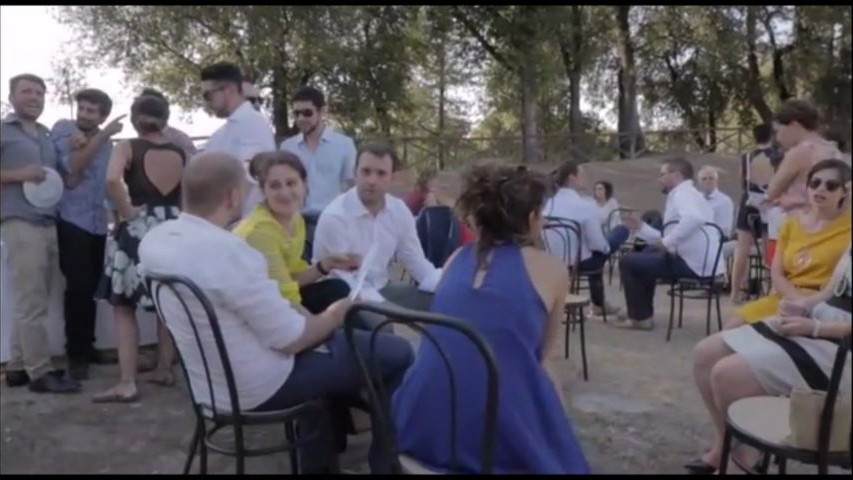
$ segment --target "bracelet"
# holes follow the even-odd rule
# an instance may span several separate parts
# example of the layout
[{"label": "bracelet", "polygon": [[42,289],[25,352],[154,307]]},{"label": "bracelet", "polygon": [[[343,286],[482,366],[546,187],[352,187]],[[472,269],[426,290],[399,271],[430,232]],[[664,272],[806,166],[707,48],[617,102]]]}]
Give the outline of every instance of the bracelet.
[{"label": "bracelet", "polygon": [[817,338],[820,329],[821,323],[817,320],[813,320],[814,322],[814,326],[811,337],[816,338]]},{"label": "bracelet", "polygon": [[322,263],[322,259],[315,264],[315,266],[320,273],[324,276],[328,275],[329,273],[329,271],[327,271],[323,268]]}]

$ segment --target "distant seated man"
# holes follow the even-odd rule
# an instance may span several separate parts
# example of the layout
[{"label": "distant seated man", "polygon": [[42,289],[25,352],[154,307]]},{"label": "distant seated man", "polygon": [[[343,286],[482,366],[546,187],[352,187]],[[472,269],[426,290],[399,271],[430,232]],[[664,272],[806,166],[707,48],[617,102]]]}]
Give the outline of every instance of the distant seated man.
[{"label": "distant seated man", "polygon": [[[652,329],[654,312],[653,305],[657,279],[662,278],[694,278],[710,276],[713,271],[715,258],[720,240],[718,232],[705,224],[713,221],[713,210],[703,195],[693,185],[693,167],[687,160],[677,157],[664,163],[661,168],[659,180],[667,197],[663,219],[664,224],[675,221],[679,222],[666,228],[664,233],[633,216],[624,219],[624,223],[651,247],[639,252],[631,252],[619,262],[620,274],[624,288],[628,319],[621,319],[617,326],[621,328]],[[722,262],[716,273],[721,274],[724,267]]]},{"label": "distant seated man", "polygon": [[[356,186],[336,197],[321,214],[315,233],[313,251],[314,262],[331,254],[359,254],[369,269],[359,296],[362,300],[380,302],[389,301],[408,308],[425,311],[429,309],[432,301],[432,294],[442,273],[426,258],[417,234],[413,215],[404,202],[388,193],[398,164],[396,153],[390,145],[374,144],[365,147],[357,157],[355,182]],[[389,285],[388,268],[395,255],[418,283],[418,287],[407,285]],[[352,291],[356,290],[356,274],[333,269],[332,274],[348,282]],[[373,247],[375,253],[372,258],[367,255]]]},{"label": "distant seated man", "polygon": [[[226,153],[208,152],[200,155],[199,160],[188,164],[182,178],[183,214],[147,232],[139,248],[142,275],[159,274],[186,276],[201,288],[215,308],[234,374],[241,408],[251,411],[267,411],[287,408],[323,396],[343,397],[356,394],[365,386],[353,355],[340,328],[350,302],[340,300],[318,315],[299,314],[280,293],[276,282],[268,277],[264,256],[225,228],[241,217],[246,187],[245,170],[240,161]],[[164,290],[159,307],[186,365],[195,397],[201,402],[209,402],[207,379],[197,351],[195,336],[178,300]],[[366,356],[375,351],[377,363],[382,381],[389,392],[396,388],[414,358],[409,342],[391,335],[379,334],[377,347],[371,350],[368,332],[356,332],[356,341]],[[302,473],[327,473],[338,468],[329,436],[322,436],[300,450]],[[210,365],[213,391],[217,406],[231,408],[224,374],[217,361]],[[207,355],[216,357],[214,340],[200,305],[189,300],[194,317],[200,324],[200,333]],[[388,473],[389,459],[382,457],[382,437],[376,437],[369,454],[373,473]],[[301,425],[307,426],[318,419],[306,418]],[[329,351],[314,350],[324,342]]]},{"label": "distant seated man", "polygon": [[[605,237],[600,219],[597,206],[592,198],[580,196],[578,191],[587,189],[587,182],[584,168],[576,163],[570,161],[565,163],[556,171],[556,180],[559,188],[554,196],[546,202],[543,212],[544,217],[552,217],[576,221],[580,226],[581,239],[580,272],[593,272],[601,270],[612,252],[616,252],[627,240],[630,232],[624,225],[615,226]],[[566,258],[565,237],[568,233],[545,229],[546,248],[552,254],[564,259],[568,265],[574,265],[577,254],[577,240],[573,238],[569,242],[571,246],[570,258]],[[590,292],[594,313],[600,315],[605,309],[608,314],[618,314],[619,308],[606,304],[604,297],[603,275],[590,276]]]},{"label": "distant seated man", "polygon": [[731,234],[734,222],[734,204],[730,197],[718,189],[718,170],[711,166],[703,166],[698,173],[698,190],[704,195],[711,207],[713,212],[713,223],[717,225],[728,238]]}]

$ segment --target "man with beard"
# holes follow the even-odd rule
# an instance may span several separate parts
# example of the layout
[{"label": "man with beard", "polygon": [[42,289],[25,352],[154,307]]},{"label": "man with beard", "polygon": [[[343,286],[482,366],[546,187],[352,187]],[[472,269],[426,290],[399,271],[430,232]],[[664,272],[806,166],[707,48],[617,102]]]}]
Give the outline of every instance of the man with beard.
[{"label": "man with beard", "polygon": [[66,178],[66,188],[58,209],[57,229],[60,268],[66,280],[64,307],[66,350],[69,362],[69,375],[76,380],[88,379],[88,364],[106,362],[93,347],[97,310],[94,295],[103,271],[104,252],[109,220],[106,205],[106,171],[112,149],[111,138],[122,130],[122,114],[103,128],[99,128],[111,113],[112,101],[106,93],[97,89],[85,89],[76,94],[77,120],[60,120],[53,127],[51,135],[58,157],[60,170]]},{"label": "man with beard", "polygon": [[15,111],[5,117],[0,125],[0,222],[3,238],[9,250],[8,263],[14,294],[16,332],[12,339],[12,357],[6,366],[6,382],[11,387],[29,385],[30,390],[37,393],[71,393],[80,390],[80,383],[64,376],[64,372],[53,370],[46,326],[49,309],[52,274],[56,267],[57,235],[55,221],[59,191],[46,192],[52,195],[30,203],[35,197],[25,194],[25,184],[43,185],[49,175],[55,178],[58,159],[48,129],[37,121],[43,112],[46,88],[44,80],[32,74],[21,74],[9,80],[9,100]]},{"label": "man with beard", "polygon": [[312,238],[313,228],[321,212],[340,194],[354,185],[356,157],[357,151],[353,139],[333,130],[324,122],[327,112],[326,101],[322,92],[312,87],[303,87],[294,94],[292,105],[295,121],[300,133],[283,141],[280,149],[296,154],[302,162],[308,174],[308,194],[303,215],[309,227],[308,239]]}]

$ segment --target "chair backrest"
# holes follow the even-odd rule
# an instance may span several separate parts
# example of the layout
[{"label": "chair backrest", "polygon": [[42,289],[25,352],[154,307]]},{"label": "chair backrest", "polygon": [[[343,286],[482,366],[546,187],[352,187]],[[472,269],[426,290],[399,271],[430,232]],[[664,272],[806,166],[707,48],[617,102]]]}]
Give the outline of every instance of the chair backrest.
[{"label": "chair backrest", "polygon": [[348,311],[345,320],[345,334],[366,383],[371,402],[378,411],[378,419],[385,443],[384,447],[390,458],[394,459],[392,464],[396,474],[403,473],[396,454],[396,442],[391,423],[389,412],[384,409],[384,405],[389,405],[388,396],[381,384],[378,393],[371,379],[378,378],[378,369],[376,365],[368,366],[362,352],[354,341],[354,334],[358,313],[366,311],[385,316],[385,320],[371,327],[371,351],[375,348],[377,334],[385,327],[396,323],[404,325],[420,333],[422,337],[433,344],[447,369],[450,391],[450,446],[454,467],[458,465],[456,440],[457,434],[456,386],[460,380],[464,382],[479,381],[471,378],[457,379],[448,356],[438,341],[424,326],[443,328],[461,334],[474,346],[482,358],[486,368],[486,403],[483,407],[484,416],[480,470],[480,474],[491,474],[493,467],[499,394],[499,375],[496,361],[490,345],[480,334],[460,320],[445,315],[411,310],[390,304],[366,303],[355,303]]},{"label": "chair backrest", "polygon": [[[838,347],[830,377],[829,385],[820,417],[818,433],[818,458],[819,464],[826,464],[828,460],[831,433],[833,426],[833,415],[841,384],[842,377],[846,369],[846,365],[848,354],[851,350],[851,335],[848,335],[843,338]],[[850,435],[850,446],[852,456],[853,454],[853,429],[850,424],[846,428],[851,428]]]},{"label": "chair backrest", "polygon": [[569,269],[570,279],[570,292],[577,293],[580,286],[579,276],[583,238],[581,234],[581,225],[576,221],[559,217],[545,217],[546,222],[542,230],[542,240],[546,251],[562,259]]},{"label": "chair backrest", "polygon": [[[718,241],[716,250],[713,257],[713,265],[709,276],[703,277],[706,279],[715,280],[717,277],[717,271],[720,264],[720,260],[722,256],[725,236],[721,228],[713,222],[705,222],[703,226],[700,230],[705,238],[705,253],[703,259],[703,263],[702,272],[706,270],[708,258],[708,254],[711,247],[712,238],[707,229],[711,229],[716,233]],[[662,233],[665,233],[667,229],[680,222],[677,220],[673,220],[663,225]]]},{"label": "chair backrest", "polygon": [[[226,412],[236,414],[241,412],[235,379],[215,309],[203,291],[189,278],[177,275],[148,274],[146,278],[146,284],[161,320],[172,334],[195,408],[200,415],[204,408],[209,408],[214,419],[219,415]],[[211,373],[211,364],[214,359],[218,360],[225,378],[230,404],[230,412],[221,405],[217,405]],[[200,392],[193,388],[192,380],[187,367],[187,358],[200,358],[205,374],[207,398],[202,397]],[[194,335],[194,345],[186,342],[178,342],[174,337],[174,331],[181,320],[188,323]],[[208,332],[208,326],[217,350],[213,353],[204,348],[205,340],[201,332]],[[164,307],[168,302],[177,302],[180,306],[185,318],[175,312],[167,316]],[[204,318],[201,322],[194,317],[191,301],[202,308]],[[234,415],[238,424],[240,415]]]},{"label": "chair backrest", "polygon": [[441,205],[424,207],[416,218],[416,226],[419,238],[427,259],[437,268],[441,268],[449,257],[461,244],[461,225],[451,207]]}]

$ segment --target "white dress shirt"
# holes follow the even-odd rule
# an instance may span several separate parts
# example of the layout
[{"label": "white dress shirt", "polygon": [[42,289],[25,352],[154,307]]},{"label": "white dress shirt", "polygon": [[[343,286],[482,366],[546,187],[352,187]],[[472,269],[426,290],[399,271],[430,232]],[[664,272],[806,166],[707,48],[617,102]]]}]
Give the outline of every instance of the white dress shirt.
[{"label": "white dress shirt", "polygon": [[[143,275],[151,273],[181,275],[189,278],[205,293],[215,310],[234,374],[240,406],[245,410],[257,407],[270,398],[285,383],[294,366],[294,357],[281,351],[300,338],[305,328],[305,318],[293,309],[288,301],[281,296],[276,282],[270,279],[264,257],[238,236],[199,217],[183,213],[177,219],[165,222],[149,231],[139,245],[140,271]],[[203,402],[209,399],[208,386],[194,334],[179,301],[165,287],[161,291],[160,306],[166,323],[184,359],[195,397]],[[230,408],[230,404],[225,377],[221,367],[213,335],[201,305],[188,294],[185,298],[198,328],[211,372],[211,380],[217,407]]]},{"label": "white dress shirt", "polygon": [[[667,196],[663,220],[665,224],[674,221],[679,221],[676,225],[668,227],[665,234],[644,223],[636,235],[648,243],[661,242],[666,249],[674,252],[683,259],[690,269],[698,275],[704,277],[711,276],[715,256],[719,247],[719,232],[703,224],[713,222],[713,210],[703,194],[696,189],[692,180],[685,180],[671,191]],[[717,269],[717,275],[725,274],[725,265],[721,255],[720,264]]]},{"label": "white dress shirt", "polygon": [[[564,187],[559,189],[553,197],[547,201],[543,210],[543,216],[572,220],[580,224],[582,240],[581,245],[581,261],[589,259],[594,250],[605,254],[609,253],[610,247],[604,235],[597,205],[591,198],[581,196],[571,188]],[[570,232],[559,232],[552,230],[545,230],[546,246],[550,253],[564,259],[568,265],[574,265],[577,254],[577,242],[574,238],[570,239],[571,257],[566,260],[565,235]]]},{"label": "white dress shirt", "polygon": [[357,152],[354,141],[350,137],[334,131],[328,126],[324,126],[317,149],[311,151],[302,133],[289,138],[282,142],[280,150],[292,152],[299,157],[306,169],[308,182],[308,195],[306,200],[305,211],[320,213],[339,195],[348,188],[348,184],[354,177]]},{"label": "white dress shirt", "polygon": [[713,223],[720,227],[726,236],[730,236],[732,232],[734,224],[734,204],[730,197],[717,189],[705,197],[712,208],[713,212]]},{"label": "white dress shirt", "polygon": [[248,216],[263,199],[262,195],[256,181],[249,174],[249,163],[254,156],[260,153],[277,151],[273,133],[267,121],[262,114],[254,109],[247,100],[229,116],[224,125],[217,129],[204,146],[204,152],[218,151],[226,152],[234,156],[242,162],[246,168],[247,178],[252,185],[249,191],[244,205],[243,216]]},{"label": "white dress shirt", "polygon": [[[328,254],[356,253],[364,257],[372,245],[376,244],[378,248],[360,295],[361,300],[382,302],[386,300],[378,292],[388,284],[388,267],[395,254],[419,284],[420,290],[433,291],[441,275],[441,269],[437,269],[426,258],[417,234],[414,217],[403,201],[389,194],[385,195],[385,207],[375,216],[368,211],[359,198],[355,186],[333,200],[323,212],[319,218],[314,237],[313,250],[314,264]],[[355,284],[355,274],[335,270],[331,274],[344,280],[353,288]]]}]

